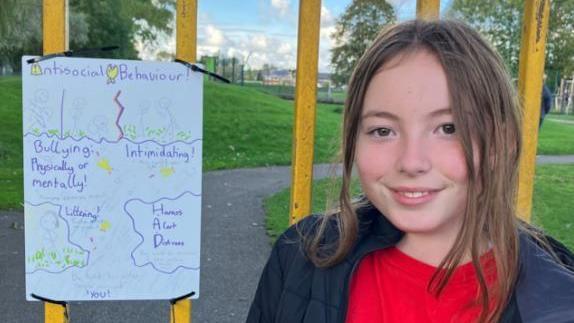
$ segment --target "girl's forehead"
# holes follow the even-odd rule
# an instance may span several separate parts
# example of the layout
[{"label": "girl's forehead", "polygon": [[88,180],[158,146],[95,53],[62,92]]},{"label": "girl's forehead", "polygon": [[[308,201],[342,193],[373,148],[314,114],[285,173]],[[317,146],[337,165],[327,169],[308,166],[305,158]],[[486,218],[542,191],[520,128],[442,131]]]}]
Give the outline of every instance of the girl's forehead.
[{"label": "girl's forehead", "polygon": [[444,109],[450,106],[450,98],[446,74],[441,64],[435,56],[426,51],[419,51],[409,55],[397,58],[384,65],[373,77],[370,81],[365,94],[362,114],[379,111],[400,112],[426,114],[438,109]]}]

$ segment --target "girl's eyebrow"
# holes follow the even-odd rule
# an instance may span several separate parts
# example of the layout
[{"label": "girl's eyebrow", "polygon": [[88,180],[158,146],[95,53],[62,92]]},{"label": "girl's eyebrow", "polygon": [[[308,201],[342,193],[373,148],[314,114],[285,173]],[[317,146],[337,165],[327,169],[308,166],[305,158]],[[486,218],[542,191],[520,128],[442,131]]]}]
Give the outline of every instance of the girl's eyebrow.
[{"label": "girl's eyebrow", "polygon": [[[398,121],[399,117],[392,113],[385,111],[369,111],[362,115],[361,119],[365,119],[373,117],[384,118],[389,119],[394,121]],[[452,115],[452,111],[450,107],[445,107],[447,108],[441,108],[433,111],[428,114],[429,117],[434,118],[445,115]]]},{"label": "girl's eyebrow", "polygon": [[430,117],[438,117],[444,115],[452,115],[452,111],[450,107],[445,107],[447,108],[444,108],[433,111],[430,113],[429,114]]},{"label": "girl's eyebrow", "polygon": [[365,119],[373,117],[384,118],[389,119],[394,121],[398,121],[399,119],[399,117],[389,112],[385,111],[369,111],[362,115],[361,119]]}]

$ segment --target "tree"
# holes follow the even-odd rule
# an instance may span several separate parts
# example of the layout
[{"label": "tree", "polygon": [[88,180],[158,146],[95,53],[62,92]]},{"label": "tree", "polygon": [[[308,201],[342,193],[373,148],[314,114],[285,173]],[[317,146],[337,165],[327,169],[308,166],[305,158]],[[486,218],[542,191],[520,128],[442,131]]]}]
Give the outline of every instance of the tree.
[{"label": "tree", "polygon": [[[138,53],[134,45],[137,37],[144,42],[154,42],[158,34],[163,32],[170,33],[171,29],[169,22],[173,19],[175,0],[124,0],[120,1],[112,0],[101,1],[87,0],[70,0],[70,16],[81,14],[87,15],[87,21],[89,26],[87,47],[100,47],[118,45],[120,49],[108,55],[116,58],[133,59],[137,58]],[[80,35],[70,27],[70,41],[71,45],[76,43],[76,37]],[[91,56],[102,56],[97,53]]]},{"label": "tree", "polygon": [[[518,74],[518,60],[521,43],[520,39],[522,27],[522,19],[524,8],[524,0],[455,0],[447,15],[447,16],[463,20],[478,30],[489,40],[502,56],[514,77]],[[546,72],[552,74],[559,72],[570,76],[574,71],[574,0],[551,0],[549,28],[546,51]],[[551,76],[548,81],[554,82]]]},{"label": "tree", "polygon": [[333,68],[332,80],[337,85],[342,85],[347,83],[354,67],[363,53],[371,43],[382,28],[384,26],[395,22],[396,18],[394,10],[390,4],[383,0],[353,0],[351,4],[347,7],[342,15],[337,20],[335,31],[331,36],[336,45],[331,49],[331,65]]},{"label": "tree", "polygon": [[[70,50],[86,47],[98,47],[114,45],[120,46],[120,51],[113,53],[113,57],[122,58],[137,58],[138,53],[135,48],[134,43],[137,37],[144,42],[153,43],[161,32],[170,33],[171,29],[170,25],[175,11],[175,0],[99,0],[69,0],[69,20]],[[42,0],[0,0],[0,56],[0,65],[10,65],[14,71],[20,71],[20,57],[24,54],[40,55],[42,51]],[[89,56],[99,57],[98,52]]]},{"label": "tree", "polygon": [[[41,55],[42,51],[42,4],[41,0],[0,0],[0,36],[0,66],[5,65],[9,66],[17,73],[20,69],[21,56],[24,54]],[[86,33],[88,29],[84,14],[69,18],[70,27],[71,26],[80,32],[77,40],[81,45],[87,41]]]}]

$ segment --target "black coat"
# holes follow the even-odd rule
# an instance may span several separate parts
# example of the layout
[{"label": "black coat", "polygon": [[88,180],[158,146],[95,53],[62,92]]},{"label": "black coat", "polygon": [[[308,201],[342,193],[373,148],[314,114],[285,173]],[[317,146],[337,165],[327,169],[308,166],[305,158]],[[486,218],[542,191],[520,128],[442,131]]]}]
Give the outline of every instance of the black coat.
[{"label": "black coat", "polygon": [[[350,278],[361,259],[368,253],[395,245],[404,234],[397,229],[372,206],[359,210],[359,235],[356,245],[344,261],[332,267],[325,269],[316,268],[303,254],[299,232],[307,233],[315,227],[319,216],[310,216],[290,228],[278,238],[262,274],[256,294],[247,318],[247,323],[336,323],[345,321],[347,308]],[[552,239],[550,241],[557,254],[570,268],[558,264],[540,247],[524,234],[520,235],[520,274],[514,293],[503,314],[502,322],[574,322],[574,272],[574,255],[559,243]],[[325,235],[327,242],[337,238],[336,226],[330,226]]]}]

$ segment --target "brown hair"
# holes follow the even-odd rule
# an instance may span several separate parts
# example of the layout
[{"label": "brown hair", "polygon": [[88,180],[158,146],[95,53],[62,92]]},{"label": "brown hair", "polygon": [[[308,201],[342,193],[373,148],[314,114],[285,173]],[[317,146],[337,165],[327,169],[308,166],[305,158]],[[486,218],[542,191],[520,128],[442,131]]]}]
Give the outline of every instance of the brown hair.
[{"label": "brown hair", "polygon": [[[357,138],[365,94],[370,81],[383,65],[398,56],[424,50],[436,56],[446,73],[453,117],[465,156],[469,185],[463,224],[452,248],[439,266],[429,286],[437,295],[444,289],[455,269],[460,263],[465,254],[470,254],[478,279],[480,289],[476,300],[483,307],[478,321],[498,321],[511,295],[518,273],[518,224],[514,207],[518,173],[518,165],[521,143],[520,112],[516,94],[502,59],[477,32],[461,22],[445,20],[429,21],[414,20],[388,27],[381,32],[359,61],[350,80],[344,114],[342,146],[343,180],[338,203],[338,210],[323,217],[317,231],[307,241],[305,248],[310,259],[316,266],[327,267],[339,263],[350,251],[356,241],[358,231],[357,204],[352,202],[349,192]],[[480,242],[486,240],[492,244],[498,278],[493,286],[487,286],[485,274],[480,262]],[[332,252],[324,253],[323,236],[329,220],[334,220],[338,225],[338,240]],[[479,169],[475,169],[473,161],[475,151],[480,161]]]}]

